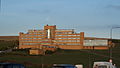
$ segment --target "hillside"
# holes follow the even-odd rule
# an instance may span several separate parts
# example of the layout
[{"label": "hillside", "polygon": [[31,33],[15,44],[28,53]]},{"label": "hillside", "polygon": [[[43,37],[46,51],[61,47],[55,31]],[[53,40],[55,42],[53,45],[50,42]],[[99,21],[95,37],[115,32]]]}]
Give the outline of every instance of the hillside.
[{"label": "hillside", "polygon": [[[13,62],[25,64],[28,68],[34,68],[36,65],[36,68],[40,68],[42,63],[43,64],[45,64],[43,65],[50,67],[51,65],[49,64],[83,64],[84,66],[84,68],[87,68],[92,67],[92,63],[96,61],[108,61],[109,59],[109,50],[61,50],[55,53],[50,55],[41,56],[37,56],[21,55],[13,55],[7,54],[6,56],[6,54],[1,56],[0,60],[3,61],[13,61]],[[118,62],[120,62],[120,58],[119,58],[120,56],[119,51],[120,53],[120,48],[119,46],[115,46],[117,47],[113,48],[113,63],[114,63],[119,67],[120,67],[120,63]]]},{"label": "hillside", "polygon": [[0,36],[0,51],[3,50],[5,50],[13,48],[16,46],[18,46],[18,41],[19,37],[17,36]]},{"label": "hillside", "polygon": [[17,40],[19,39],[19,36],[0,36],[0,40],[8,41]]}]

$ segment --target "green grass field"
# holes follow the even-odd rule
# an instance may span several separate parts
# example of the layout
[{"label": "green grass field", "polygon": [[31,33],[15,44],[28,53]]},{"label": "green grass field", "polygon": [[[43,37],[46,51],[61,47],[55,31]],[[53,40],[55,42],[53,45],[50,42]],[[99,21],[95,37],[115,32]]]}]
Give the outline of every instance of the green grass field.
[{"label": "green grass field", "polygon": [[[84,68],[88,68],[90,67],[92,68],[92,65],[94,61],[108,61],[109,59],[109,50],[61,50],[57,52],[55,52],[55,53],[42,56],[31,56],[26,54],[28,53],[22,52],[18,52],[20,51],[16,52],[16,51],[11,53],[4,54],[0,54],[0,62],[12,62],[24,64],[26,66],[28,67],[26,68],[41,68],[43,64],[44,68],[51,68],[52,64],[83,64]],[[112,51],[113,57],[113,63],[115,63],[119,68],[120,66],[120,57],[119,59],[120,55],[120,47],[119,45],[115,45],[117,46],[111,50],[114,50]],[[0,48],[6,47],[10,46],[8,47],[14,46],[15,43],[9,42],[1,42],[0,44]]]},{"label": "green grass field", "polygon": [[[40,68],[42,63],[43,64],[45,65],[43,66],[47,66],[47,64],[49,68],[51,65],[52,64],[83,64],[84,66],[84,68],[88,68],[88,67],[93,65],[91,64],[95,61],[108,61],[109,59],[109,51],[107,50],[93,50],[95,51],[91,50],[62,50],[64,51],[57,52],[53,54],[49,55],[41,56],[29,56],[25,55],[27,56],[19,55],[6,55],[6,54],[1,56],[0,59],[0,61],[8,61],[12,62],[21,63],[25,65],[29,68]],[[120,58],[119,50],[117,51],[113,49],[114,50],[113,53],[113,62],[118,66],[120,66],[120,60],[119,56]]]},{"label": "green grass field", "polygon": [[3,50],[11,49],[12,48],[18,45],[18,41],[17,40],[11,41],[0,40],[0,51]]}]

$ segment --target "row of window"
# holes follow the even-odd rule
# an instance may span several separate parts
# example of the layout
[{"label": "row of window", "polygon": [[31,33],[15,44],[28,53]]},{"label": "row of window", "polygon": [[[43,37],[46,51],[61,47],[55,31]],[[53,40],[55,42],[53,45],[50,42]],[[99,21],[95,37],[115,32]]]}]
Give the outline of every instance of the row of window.
[{"label": "row of window", "polygon": [[43,39],[41,38],[20,38],[23,39]]},{"label": "row of window", "polygon": [[73,34],[73,32],[56,32],[56,34]]},{"label": "row of window", "polygon": [[41,40],[19,40],[22,42],[41,42]]},{"label": "row of window", "polygon": [[[44,39],[41,37],[42,38],[38,37],[40,38],[35,37],[37,38],[26,38],[22,37],[21,39]],[[81,39],[79,37],[77,38],[54,38],[57,39]]]},{"label": "row of window", "polygon": [[35,35],[37,34],[33,35],[28,35],[30,34],[26,35],[21,35],[24,37],[33,37],[31,36],[40,37],[45,35]]},{"label": "row of window", "polygon": [[42,43],[20,43],[20,45],[40,45]]},{"label": "row of window", "polygon": [[54,40],[57,42],[80,42],[80,40]]},{"label": "row of window", "polygon": [[[55,40],[55,42],[80,42],[80,40]],[[22,42],[41,42],[43,40],[19,40]]]},{"label": "row of window", "polygon": [[58,36],[81,36],[79,35],[55,35]]},{"label": "row of window", "polygon": [[108,40],[84,40],[84,45],[90,46],[94,46],[92,45],[96,46],[103,45],[104,46],[108,45]]},{"label": "row of window", "polygon": [[20,45],[48,45],[52,43],[50,43],[20,43]]},{"label": "row of window", "polygon": [[27,34],[44,34],[44,32],[30,32]]},{"label": "row of window", "polygon": [[77,38],[54,38],[57,39],[81,39],[79,37]]},{"label": "row of window", "polygon": [[58,45],[80,45],[80,43],[55,43]]},{"label": "row of window", "polygon": [[[29,35],[29,37],[34,36],[44,36],[44,32],[30,32],[25,35],[22,36],[28,37]],[[67,34],[65,35],[55,35],[58,36],[81,36],[79,34],[75,35],[66,35],[69,34],[73,34],[69,32],[56,32],[56,34]],[[38,34],[43,34],[41,35],[36,35]],[[35,35],[30,35],[30,34],[34,34]]]},{"label": "row of window", "polygon": [[[26,34],[44,34],[44,30],[43,32],[34,31],[30,31]],[[57,34],[73,34],[75,32],[54,32]]]},{"label": "row of window", "polygon": [[[25,36],[21,36],[24,37],[41,37],[45,35],[23,35]],[[79,35],[55,35],[58,36],[81,36]]]},{"label": "row of window", "polygon": [[[47,44],[51,44],[49,43],[20,43],[20,45],[36,45]],[[55,43],[53,44],[60,45],[80,45],[80,43]]]}]

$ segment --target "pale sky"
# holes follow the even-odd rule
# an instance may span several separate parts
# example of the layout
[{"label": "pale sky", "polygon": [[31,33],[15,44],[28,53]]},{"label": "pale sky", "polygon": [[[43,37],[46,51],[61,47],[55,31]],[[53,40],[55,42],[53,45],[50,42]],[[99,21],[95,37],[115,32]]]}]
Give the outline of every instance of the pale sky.
[{"label": "pale sky", "polygon": [[[109,38],[110,36],[110,29],[113,27],[119,27],[120,25],[120,0],[1,0],[1,4],[0,19],[0,36],[18,36],[19,31],[20,32],[27,32],[28,29],[43,29],[43,26],[47,24],[52,25],[56,25],[58,29],[75,29],[77,33],[78,32],[85,32],[85,36],[88,37],[92,37]],[[113,32],[113,38],[120,38],[120,28],[118,29],[114,29]]]}]

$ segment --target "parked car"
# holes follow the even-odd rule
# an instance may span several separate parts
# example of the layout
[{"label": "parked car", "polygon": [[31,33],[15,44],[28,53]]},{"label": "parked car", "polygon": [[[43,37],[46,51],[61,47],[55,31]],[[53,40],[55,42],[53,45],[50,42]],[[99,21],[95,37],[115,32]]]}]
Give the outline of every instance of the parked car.
[{"label": "parked car", "polygon": [[117,67],[110,62],[94,62],[93,68],[115,68]]},{"label": "parked car", "polygon": [[77,68],[75,65],[69,64],[54,64],[52,68]]},{"label": "parked car", "polygon": [[0,68],[27,68],[25,66],[21,64],[11,63],[0,63]]}]

